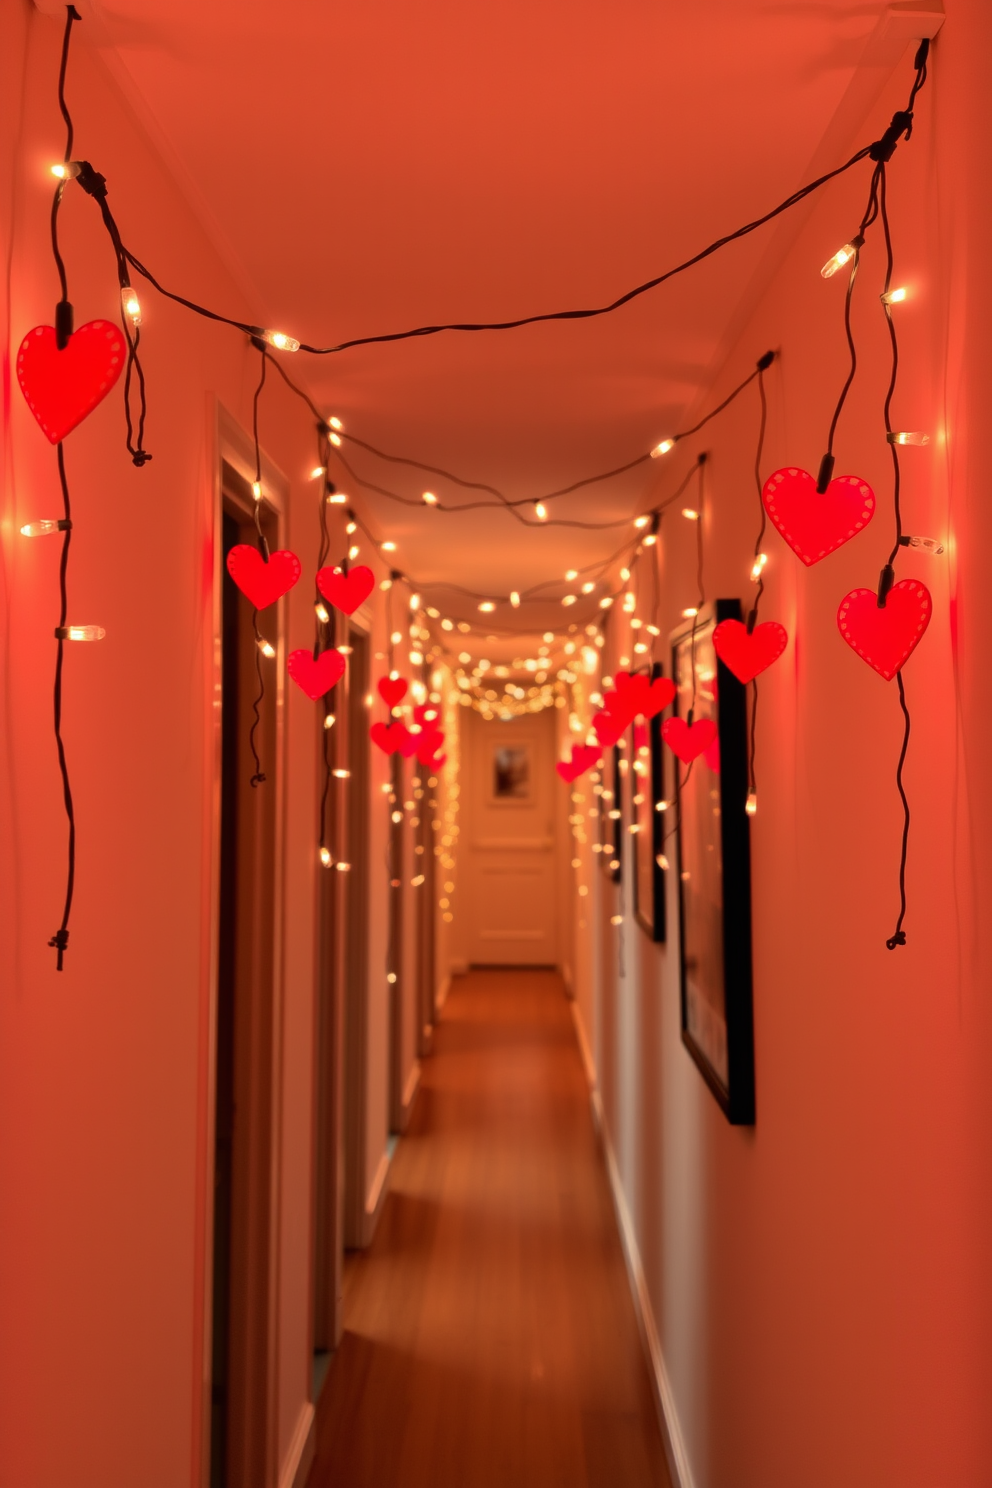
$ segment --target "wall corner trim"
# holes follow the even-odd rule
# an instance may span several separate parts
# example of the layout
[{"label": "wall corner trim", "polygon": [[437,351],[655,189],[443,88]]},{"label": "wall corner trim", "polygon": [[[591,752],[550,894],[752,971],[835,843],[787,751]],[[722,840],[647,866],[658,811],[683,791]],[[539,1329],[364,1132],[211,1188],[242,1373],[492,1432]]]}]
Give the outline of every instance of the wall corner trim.
[{"label": "wall corner trim", "polygon": [[315,1454],[316,1437],[315,1430],[316,1414],[314,1404],[307,1401],[301,1409],[289,1448],[279,1476],[278,1488],[304,1488]]},{"label": "wall corner trim", "polygon": [[[597,1079],[595,1066],[586,1032],[578,1004],[574,999],[570,1001],[570,1009],[580,1054],[591,1093],[595,1093],[597,1085]],[[594,1100],[594,1118],[601,1136],[603,1136],[599,1112],[596,1108]]]},{"label": "wall corner trim", "polygon": [[437,986],[435,994],[435,1010],[438,1014],[443,1009],[449,993],[451,985],[451,975],[447,974],[441,980]]},{"label": "wall corner trim", "polygon": [[639,1331],[647,1360],[673,1488],[696,1488],[676,1408],[674,1396],[661,1349],[632,1219],[627,1206],[613,1149],[606,1127],[599,1092],[593,1089],[591,1097],[594,1121],[601,1140]]}]

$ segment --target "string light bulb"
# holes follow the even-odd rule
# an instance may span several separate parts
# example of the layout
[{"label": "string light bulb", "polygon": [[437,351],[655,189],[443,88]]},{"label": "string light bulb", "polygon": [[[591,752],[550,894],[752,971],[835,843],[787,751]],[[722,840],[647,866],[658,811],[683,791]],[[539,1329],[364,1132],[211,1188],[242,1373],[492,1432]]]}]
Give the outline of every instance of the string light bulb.
[{"label": "string light bulb", "polygon": [[326,607],[321,601],[317,601],[314,608],[318,620],[323,624],[329,623],[330,615]]},{"label": "string light bulb", "polygon": [[587,595],[592,593],[596,587],[594,581],[588,581],[583,584],[581,590],[582,594]]},{"label": "string light bulb", "polygon": [[350,561],[354,561],[360,555],[360,546],[354,543],[348,550],[348,557]]},{"label": "string light bulb", "polygon": [[902,535],[899,540],[901,545],[914,549],[924,551],[934,556],[944,553],[944,545],[936,539],[920,535]]},{"label": "string light bulb", "polygon": [[682,617],[689,619],[694,618],[698,615],[699,611],[697,607],[687,607],[682,610]]},{"label": "string light bulb", "polygon": [[687,520],[694,522],[700,520],[701,514],[699,511],[690,507],[686,507],[682,509],[682,516]]},{"label": "string light bulb", "polygon": [[54,164],[50,167],[50,173],[59,180],[64,181],[78,177],[81,168],[79,162],[71,161]]},{"label": "string light bulb", "polygon": [[610,596],[604,596],[600,601],[600,608],[605,610],[611,607],[613,603],[613,598]]},{"label": "string light bulb", "polygon": [[438,498],[433,492],[427,491],[422,492],[422,499],[425,504],[429,506],[436,506],[438,503]]},{"label": "string light bulb", "polygon": [[764,569],[768,561],[766,553],[760,552],[756,557],[752,565],[750,572],[750,577],[753,582],[757,583],[761,578]]},{"label": "string light bulb", "polygon": [[385,540],[380,545],[382,552],[395,552],[397,546],[395,542],[390,540]]},{"label": "string light bulb", "polygon": [[638,529],[641,529],[648,525],[650,518],[644,514],[634,519],[633,526]]},{"label": "string light bulb", "polygon": [[345,531],[347,535],[352,535],[357,529],[357,524],[353,519],[348,521],[345,527]]},{"label": "string light bulb", "polygon": [[337,431],[343,431],[344,427],[343,422],[337,416],[331,416],[327,421],[330,429]]},{"label": "string light bulb", "polygon": [[904,302],[908,296],[908,289],[905,287],[899,287],[880,294],[880,298],[883,304],[890,305]]},{"label": "string light bulb", "polygon": [[838,250],[822,267],[820,273],[824,279],[832,278],[837,272],[848,264],[862,245],[865,239],[859,234],[853,239]]},{"label": "string light bulb", "polygon": [[141,324],[142,314],[140,302],[135,291],[132,286],[126,285],[121,287],[121,302],[123,311],[135,328]]},{"label": "string light bulb", "polygon": [[40,519],[40,520],[21,526],[20,533],[27,537],[37,537],[67,530],[70,524],[66,519]]},{"label": "string light bulb", "polygon": [[539,521],[543,521],[547,520],[548,512],[546,507],[543,502],[538,501],[534,505],[534,514]]},{"label": "string light bulb", "polygon": [[323,726],[326,731],[330,730],[334,725],[336,721],[336,718],[334,714],[329,713],[325,715]]},{"label": "string light bulb", "polygon": [[324,868],[329,868],[332,866],[332,855],[329,849],[325,846],[321,846],[319,850],[320,861]]},{"label": "string light bulb", "polygon": [[509,595],[509,603],[514,608],[519,608],[521,603],[521,598],[518,591],[511,591]]},{"label": "string light bulb", "polygon": [[409,605],[410,611],[415,611],[419,609],[421,605],[421,597],[418,592],[410,595]]},{"label": "string light bulb", "polygon": [[666,855],[662,853],[656,855],[656,859],[655,860],[658,867],[664,871],[667,871],[669,867],[669,863]]},{"label": "string light bulb", "polygon": [[269,641],[264,638],[258,637],[257,644],[262,655],[269,659],[275,658],[276,652]]},{"label": "string light bulb", "polygon": [[268,330],[263,333],[263,339],[275,348],[281,350],[293,352],[300,350],[300,341],[278,330]]},{"label": "string light bulb", "polygon": [[745,807],[746,814],[750,817],[755,816],[757,811],[757,798],[755,789],[749,789],[746,800]]},{"label": "string light bulb", "polygon": [[73,624],[57,628],[55,634],[57,639],[85,642],[93,642],[101,640],[105,637],[106,631],[104,627],[97,625],[84,625]]},{"label": "string light bulb", "polygon": [[261,483],[257,480],[253,481],[251,486],[253,497],[256,503],[261,502],[262,498],[262,488]]},{"label": "string light bulb", "polygon": [[335,768],[332,772],[333,776],[338,779],[346,779],[350,778],[350,770],[346,768]]},{"label": "string light bulb", "polygon": [[657,458],[667,453],[674,447],[675,439],[671,438],[666,438],[659,442],[656,446],[651,449],[650,454],[651,458]]},{"label": "string light bulb", "polygon": [[326,474],[326,467],[322,465],[318,465],[311,470],[309,474],[308,479],[312,481],[319,479]]},{"label": "string light bulb", "polygon": [[920,431],[900,431],[887,433],[887,439],[889,443],[900,446],[912,446],[921,447],[930,443],[930,434]]},{"label": "string light bulb", "polygon": [[485,613],[490,613],[494,611],[496,607],[494,602],[490,600],[484,600],[478,604],[479,611]]},{"label": "string light bulb", "polygon": [[562,597],[561,602],[563,606],[568,607],[575,603],[577,599],[577,595],[569,593]]},{"label": "string light bulb", "polygon": [[338,505],[345,505],[349,499],[345,493],[335,492],[329,494],[327,499],[329,504]]}]

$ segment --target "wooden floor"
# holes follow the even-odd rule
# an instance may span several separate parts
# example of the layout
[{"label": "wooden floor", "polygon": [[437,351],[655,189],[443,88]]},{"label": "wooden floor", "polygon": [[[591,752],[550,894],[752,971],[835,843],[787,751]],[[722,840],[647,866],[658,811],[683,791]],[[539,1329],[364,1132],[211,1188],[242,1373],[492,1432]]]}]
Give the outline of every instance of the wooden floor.
[{"label": "wooden floor", "polygon": [[603,1164],[592,1126],[588,1092],[561,983],[551,972],[482,971],[456,980],[444,1010],[409,1132],[396,1151],[389,1194],[372,1248],[347,1262],[344,1337],[319,1401],[316,1457],[308,1488],[648,1488],[670,1488]]}]

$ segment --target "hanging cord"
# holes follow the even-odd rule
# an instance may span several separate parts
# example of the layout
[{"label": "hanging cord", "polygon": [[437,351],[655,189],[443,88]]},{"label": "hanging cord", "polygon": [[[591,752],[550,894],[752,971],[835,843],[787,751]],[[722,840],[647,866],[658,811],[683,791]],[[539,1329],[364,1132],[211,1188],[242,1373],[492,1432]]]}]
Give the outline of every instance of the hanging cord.
[{"label": "hanging cord", "polygon": [[[763,566],[759,561],[767,520],[767,515],[762,497],[761,464],[767,425],[767,399],[763,375],[764,369],[759,365],[758,381],[760,404],[759,428],[754,465],[754,474],[760,515],[759,528],[754,547],[754,567],[757,571],[755,599],[747,617],[746,626],[748,634],[752,634],[757,623],[760,603],[764,591]],[[758,703],[758,685],[756,676],[752,681],[752,704],[748,748],[748,782],[749,798],[756,800],[755,746]]]},{"label": "hanging cord", "polygon": [[60,927],[47,944],[57,949],[57,970],[61,972],[69,935],[69,922],[74,891],[76,834],[73,798],[61,729],[62,719],[62,679],[65,641],[68,637],[67,571],[72,529],[70,494],[65,470],[63,444],[60,440],[57,446],[57,461],[63,500],[63,519],[59,525],[63,532],[63,538],[59,572],[60,602],[59,624],[56,629],[57,651],[53,696],[55,737],[63,789],[63,798],[68,827],[67,868],[65,899]]},{"label": "hanging cord", "polygon": [[[330,850],[327,843],[327,808],[332,778],[332,757],[330,749],[330,728],[326,719],[333,717],[328,694],[324,695],[324,723],[322,729],[322,753],[324,769],[324,782],[320,800],[318,830],[318,845],[321,852]],[[336,488],[326,476],[318,498],[318,516],[319,540],[316,573],[323,568],[330,549],[330,535],[327,523],[327,500]],[[319,607],[327,610],[315,578],[315,640],[312,654],[315,662],[327,645],[335,643],[336,635],[329,634],[331,625],[336,629],[337,619],[336,611],[325,621],[320,618]],[[318,423],[318,459],[326,471],[327,459],[327,443],[322,425]]]},{"label": "hanging cord", "polygon": [[[887,209],[885,162],[880,163],[880,212],[886,255],[886,271],[881,300],[890,339],[891,361],[890,377],[883,408],[884,427],[893,465],[893,490],[894,544],[879,577],[878,606],[883,609],[895,578],[894,563],[904,542],[901,520],[901,470],[898,449],[894,439],[891,421],[891,407],[898,377],[899,353],[895,323],[887,296],[890,292],[894,262],[890,226]],[[911,820],[911,810],[903,782],[903,770],[908,751],[911,728],[911,721],[901,669],[897,676],[899,701],[904,723],[903,740],[896,771],[896,783],[902,806],[904,819],[901,841],[899,872],[900,910],[894,933],[885,943],[890,950],[906,944],[906,936],[902,927],[907,908],[905,885]],[[925,57],[922,72],[925,77]]]},{"label": "hanging cord", "polygon": [[698,519],[695,523],[696,533],[697,568],[697,604],[692,619],[690,656],[692,685],[692,695],[687,717],[687,724],[692,727],[697,691],[696,642],[699,613],[705,604],[705,595],[703,566],[704,558],[703,527],[705,511],[705,493],[704,468],[707,457],[706,452],[701,452],[698,457],[697,465],[699,486],[698,505]]},{"label": "hanging cord", "polygon": [[[269,547],[261,527],[261,459],[258,416],[260,396],[266,382],[267,354],[264,344],[260,344],[261,374],[253,397],[253,434],[255,461],[255,479],[253,491],[254,521],[257,537],[258,547],[264,562],[269,561]],[[258,608],[252,608],[252,623],[255,642],[255,666],[258,685],[258,690],[253,702],[254,721],[249,732],[249,743],[255,767],[249,784],[254,788],[266,781],[256,744],[256,736],[261,720],[260,710],[265,694],[265,679],[261,664],[264,639],[258,627]]]}]

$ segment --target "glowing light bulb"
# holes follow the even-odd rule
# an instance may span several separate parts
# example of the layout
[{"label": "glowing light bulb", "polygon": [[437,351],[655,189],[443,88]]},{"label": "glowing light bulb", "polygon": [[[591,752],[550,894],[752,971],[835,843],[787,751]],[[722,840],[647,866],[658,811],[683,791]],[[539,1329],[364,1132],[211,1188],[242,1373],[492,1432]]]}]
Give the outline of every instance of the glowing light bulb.
[{"label": "glowing light bulb", "polygon": [[433,492],[427,491],[422,492],[422,498],[425,504],[431,506],[436,506],[438,503],[438,497]]},{"label": "glowing light bulb", "polygon": [[360,555],[360,546],[354,543],[348,550],[348,557],[350,561],[354,561]]},{"label": "glowing light bulb", "polygon": [[325,868],[330,868],[333,862],[330,850],[325,846],[321,846],[319,850],[319,855],[321,863]]},{"label": "glowing light bulb", "polygon": [[576,602],[577,598],[576,594],[568,594],[562,597],[561,602],[563,606],[568,607]]},{"label": "glowing light bulb", "polygon": [[564,575],[566,582],[573,582],[578,576],[578,571],[573,568],[568,570]]},{"label": "glowing light bulb", "polygon": [[518,591],[511,591],[509,597],[509,602],[513,608],[519,608],[521,601],[520,595]]},{"label": "glowing light bulb", "polygon": [[142,314],[140,302],[134,289],[130,285],[121,287],[121,301],[123,312],[130,320],[132,325],[136,327],[141,324]]},{"label": "glowing light bulb", "polygon": [[883,303],[888,305],[904,302],[908,296],[908,291],[906,287],[899,287],[882,294],[880,297]]},{"label": "glowing light bulb", "polygon": [[642,515],[634,519],[633,525],[637,528],[640,529],[648,525],[650,519],[648,516]]},{"label": "glowing light bulb", "polygon": [[64,520],[48,519],[42,519],[25,525],[20,528],[20,533],[27,537],[35,537],[52,534],[65,529],[67,525]]},{"label": "glowing light bulb", "polygon": [[390,638],[390,644],[397,645],[403,642],[403,633],[397,630],[392,632]]},{"label": "glowing light bulb", "polygon": [[420,874],[415,876],[410,881],[412,887],[419,887],[424,883],[426,875]]},{"label": "glowing light bulb", "polygon": [[623,606],[624,612],[630,614],[636,609],[636,596],[630,591],[624,595]]},{"label": "glowing light bulb", "polygon": [[657,534],[653,533],[648,533],[643,540],[643,546],[647,547],[655,545],[657,542]]},{"label": "glowing light bulb", "polygon": [[490,613],[494,611],[496,607],[494,602],[490,600],[486,600],[479,603],[478,608],[480,612],[486,613]]},{"label": "glowing light bulb", "polygon": [[548,513],[546,506],[541,502],[536,502],[534,506],[534,513],[538,520],[543,521],[547,519]]},{"label": "glowing light bulb", "polygon": [[657,855],[655,860],[658,867],[664,871],[668,870],[669,866],[668,860],[665,854],[661,853]]},{"label": "glowing light bulb", "polygon": [[682,508],[682,516],[686,519],[694,522],[700,520],[701,513],[697,510],[690,507]]},{"label": "glowing light bulb", "polygon": [[417,592],[410,595],[409,605],[410,611],[415,611],[419,609],[421,605],[421,597]]},{"label": "glowing light bulb", "polygon": [[675,440],[671,438],[666,438],[649,451],[652,458],[657,458],[669,452],[674,446]]},{"label": "glowing light bulb", "polygon": [[263,333],[263,339],[277,349],[294,352],[299,350],[300,342],[287,334],[276,330],[268,330]]},{"label": "glowing light bulb", "polygon": [[925,536],[913,535],[900,538],[901,545],[911,548],[924,551],[932,555],[938,555],[944,553],[944,546],[936,539]]},{"label": "glowing light bulb", "polygon": [[403,812],[400,810],[394,810],[391,814],[391,820],[395,826],[401,823],[403,819]]},{"label": "glowing light bulb", "polygon": [[252,486],[251,486],[253,497],[256,502],[260,502],[262,499],[262,487],[260,482],[257,480],[252,482]]},{"label": "glowing light bulb", "polygon": [[[611,917],[610,922],[612,926],[619,927],[623,922],[623,916],[618,914]],[[615,863],[612,861],[610,865],[611,869],[615,867]]]},{"label": "glowing light bulb", "polygon": [[903,446],[915,446],[920,447],[929,444],[930,440],[929,434],[921,431],[902,431],[889,433],[886,440],[893,444]]},{"label": "glowing light bulb", "polygon": [[622,582],[625,583],[630,579],[630,569],[626,567],[622,567],[619,572],[619,576]]},{"label": "glowing light bulb", "polygon": [[50,168],[50,173],[59,180],[67,180],[75,178],[80,174],[80,163],[72,161],[54,164]]},{"label": "glowing light bulb", "polygon": [[853,241],[846,244],[835,253],[824,265],[821,269],[821,276],[825,279],[831,278],[852,259],[857,251],[857,244]]},{"label": "glowing light bulb", "polygon": [[351,863],[340,861],[335,865],[338,872],[349,872],[351,867]]},{"label": "glowing light bulb", "polygon": [[423,664],[424,657],[420,651],[411,650],[409,654],[410,663],[415,666],[419,666]]},{"label": "glowing light bulb", "polygon": [[751,568],[750,573],[751,580],[758,583],[768,560],[766,554],[762,552],[757,555]]},{"label": "glowing light bulb", "polygon": [[332,772],[333,776],[338,779],[346,779],[350,778],[350,770],[343,768],[335,768]]},{"label": "glowing light bulb", "polygon": [[315,613],[319,621],[324,624],[328,623],[330,619],[330,615],[325,606],[320,600],[315,603]]},{"label": "glowing light bulb", "polygon": [[331,429],[343,432],[344,426],[341,420],[335,416],[331,416],[328,421],[328,423]]},{"label": "glowing light bulb", "polygon": [[655,810],[659,812],[663,812],[669,809],[671,803],[666,799],[658,801],[655,805]]},{"label": "glowing light bulb", "polygon": [[683,609],[682,614],[683,618],[693,618],[698,615],[699,611],[697,607],[687,607]]},{"label": "glowing light bulb", "polygon": [[442,630],[451,632],[454,628],[454,624],[450,619],[444,618],[440,621]]},{"label": "glowing light bulb", "polygon": [[329,504],[340,505],[344,505],[348,502],[348,497],[345,493],[335,492],[329,495],[327,499]]},{"label": "glowing light bulb", "polygon": [[347,656],[352,654],[353,649],[350,645],[342,644],[336,647],[341,655]]},{"label": "glowing light bulb", "polygon": [[102,640],[106,634],[106,629],[98,625],[84,625],[72,624],[65,627],[61,627],[56,630],[56,638],[72,641],[91,642]]},{"label": "glowing light bulb", "polygon": [[308,479],[312,481],[321,478],[326,472],[326,468],[322,465],[318,465],[311,470],[309,474]]},{"label": "glowing light bulb", "polygon": [[324,719],[323,726],[325,730],[329,730],[334,726],[336,719],[334,714],[326,714]]},{"label": "glowing light bulb", "polygon": [[357,529],[357,523],[353,520],[349,520],[345,527],[345,531],[347,535],[353,534]]},{"label": "glowing light bulb", "polygon": [[397,981],[397,974],[394,972],[388,972],[386,978],[387,984],[394,985]]},{"label": "glowing light bulb", "polygon": [[600,608],[605,610],[611,607],[613,603],[613,598],[610,596],[605,596],[599,601]]},{"label": "glowing light bulb", "polygon": [[276,652],[272,645],[265,638],[258,638],[257,644],[260,651],[266,658],[271,659],[275,657]]},{"label": "glowing light bulb", "polygon": [[391,589],[392,585],[392,579],[386,578],[380,582],[379,587],[381,591],[385,592]]},{"label": "glowing light bulb", "polygon": [[380,545],[382,552],[395,552],[397,546],[395,542],[389,540],[385,540]]},{"label": "glowing light bulb", "polygon": [[342,442],[340,435],[332,430],[327,436],[329,443],[333,446],[337,448],[341,446]]}]

